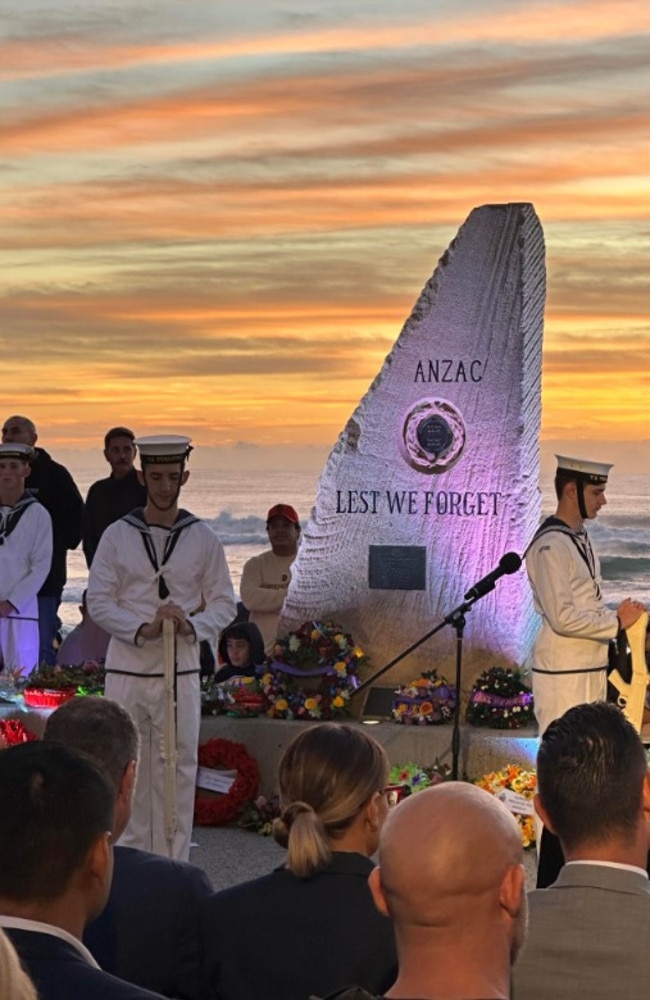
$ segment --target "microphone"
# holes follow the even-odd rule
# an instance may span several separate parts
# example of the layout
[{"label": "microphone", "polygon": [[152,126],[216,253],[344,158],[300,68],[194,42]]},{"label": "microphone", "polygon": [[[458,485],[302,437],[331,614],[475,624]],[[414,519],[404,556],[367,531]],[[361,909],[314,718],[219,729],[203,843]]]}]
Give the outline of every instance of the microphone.
[{"label": "microphone", "polygon": [[522,559],[516,552],[510,552],[503,555],[498,566],[483,578],[469,590],[464,596],[465,600],[477,600],[484,596],[495,588],[496,581],[504,575],[508,575],[517,572],[522,564]]}]

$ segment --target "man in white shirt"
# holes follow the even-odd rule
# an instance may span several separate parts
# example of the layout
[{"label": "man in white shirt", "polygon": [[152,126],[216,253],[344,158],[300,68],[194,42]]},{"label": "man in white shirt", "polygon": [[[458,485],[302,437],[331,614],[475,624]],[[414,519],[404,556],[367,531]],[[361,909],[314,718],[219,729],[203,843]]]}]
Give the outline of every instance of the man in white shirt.
[{"label": "man in white shirt", "polygon": [[[608,646],[620,629],[629,628],[645,610],[642,603],[626,598],[615,611],[607,607],[602,596],[599,560],[591,545],[584,522],[595,519],[606,502],[605,493],[611,465],[557,455],[555,486],[558,503],[555,515],[546,519],[538,530],[526,554],[526,565],[536,610],[543,620],[534,644],[532,674],[535,712],[541,736],[551,722],[574,705],[606,699],[607,685]],[[537,886],[544,887],[554,882],[563,861],[557,840],[537,820],[539,852]]]},{"label": "man in white shirt", "polygon": [[0,444],[0,662],[7,669],[29,671],[39,663],[38,593],[50,571],[52,556],[52,522],[47,510],[26,491],[33,449],[22,443]]},{"label": "man in white shirt", "polygon": [[240,589],[242,602],[250,613],[249,620],[258,626],[262,634],[266,652],[270,653],[277,635],[277,624],[291,578],[290,568],[296,557],[301,529],[298,514],[292,506],[282,503],[274,505],[268,512],[266,526],[272,549],[248,560],[243,567]]},{"label": "man in white shirt", "polygon": [[600,565],[586,530],[585,521],[596,518],[601,508],[606,504],[605,491],[611,465],[557,455],[558,463],[555,484],[558,501],[556,513],[542,524],[527,551],[526,564],[536,610],[543,620],[533,650],[533,689],[536,715],[541,735],[551,722],[576,704],[606,699],[606,673],[608,661],[608,642],[616,637],[619,628],[626,629],[638,619],[645,609],[641,602],[626,598],[615,611],[606,606],[601,591]]},{"label": "man in white shirt", "polygon": [[529,928],[527,940],[513,971],[513,996],[518,1000],[545,1000],[549,997],[560,997],[564,1000],[606,1000],[645,996],[650,978],[650,884],[645,870],[650,832],[650,791],[645,751],[638,734],[617,707],[602,702],[574,707],[549,726],[543,735],[537,759],[538,794],[534,804],[545,825],[558,836],[567,862],[552,886],[529,893]]},{"label": "man in white shirt", "polygon": [[[235,617],[235,603],[231,580],[221,542],[209,526],[178,506],[179,493],[190,475],[184,464],[191,450],[189,437],[168,435],[137,439],[142,468],[139,477],[147,489],[147,504],[110,525],[103,533],[90,568],[87,601],[91,618],[111,635],[106,658],[106,695],[129,711],[141,736],[141,753],[131,818],[120,840],[120,844],[188,861],[193,818],[200,718],[199,643],[207,639],[215,647],[218,633]],[[165,699],[163,621],[173,622],[175,639],[175,749],[169,745],[168,704]],[[167,769],[175,754],[177,763],[174,771],[175,801],[171,803]],[[175,814],[175,833],[169,834],[170,814]]]}]

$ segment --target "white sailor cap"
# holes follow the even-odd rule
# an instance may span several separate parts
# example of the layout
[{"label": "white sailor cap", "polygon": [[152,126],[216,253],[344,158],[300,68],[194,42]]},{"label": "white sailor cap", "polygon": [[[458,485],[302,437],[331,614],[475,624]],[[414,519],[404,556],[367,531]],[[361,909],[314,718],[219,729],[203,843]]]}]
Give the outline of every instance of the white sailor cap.
[{"label": "white sailor cap", "polygon": [[192,449],[190,437],[177,435],[153,435],[136,438],[135,443],[139,451],[142,464],[174,464],[184,462],[188,457]]},{"label": "white sailor cap", "polygon": [[21,443],[16,442],[12,443],[0,443],[0,459],[19,459],[26,462],[31,462],[35,456],[34,448],[28,445]]},{"label": "white sailor cap", "polygon": [[578,478],[585,482],[593,484],[602,484],[607,482],[610,469],[611,469],[613,464],[602,463],[556,455],[558,466],[558,472],[567,472],[572,473]]}]

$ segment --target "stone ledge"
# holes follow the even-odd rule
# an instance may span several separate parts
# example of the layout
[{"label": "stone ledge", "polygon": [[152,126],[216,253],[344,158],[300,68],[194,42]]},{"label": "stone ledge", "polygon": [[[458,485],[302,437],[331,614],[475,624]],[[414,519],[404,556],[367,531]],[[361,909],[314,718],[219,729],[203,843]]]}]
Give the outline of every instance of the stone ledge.
[{"label": "stone ledge", "polygon": [[[264,717],[241,719],[220,716],[201,718],[200,742],[219,737],[243,743],[258,762],[261,778],[261,791],[268,796],[275,792],[277,769],[282,753],[293,737],[305,727],[316,723],[274,720]],[[514,731],[497,730],[460,724],[460,774],[473,779],[511,763],[534,768],[538,742],[535,726]],[[355,726],[367,726],[369,733],[383,745],[393,766],[411,761],[421,765],[429,765],[437,761],[452,765],[452,726],[410,726],[387,722],[371,724],[351,720],[349,724]],[[52,710],[44,709],[24,709],[18,706],[0,706],[0,718],[20,718],[29,730],[41,738],[46,720]]]},{"label": "stone ledge", "polygon": [[[218,716],[202,718],[200,734],[201,742],[214,738],[223,738],[243,743],[258,762],[261,778],[261,791],[268,796],[274,792],[278,765],[282,753],[293,737],[305,727],[316,723],[275,720],[262,717],[245,719]],[[459,773],[473,779],[511,763],[534,768],[538,742],[536,726],[514,731],[497,730],[461,724]],[[452,726],[447,724],[440,726],[410,726],[387,722],[371,724],[349,721],[352,726],[367,726],[369,733],[383,745],[393,766],[411,761],[424,766],[436,762],[452,764]]]}]

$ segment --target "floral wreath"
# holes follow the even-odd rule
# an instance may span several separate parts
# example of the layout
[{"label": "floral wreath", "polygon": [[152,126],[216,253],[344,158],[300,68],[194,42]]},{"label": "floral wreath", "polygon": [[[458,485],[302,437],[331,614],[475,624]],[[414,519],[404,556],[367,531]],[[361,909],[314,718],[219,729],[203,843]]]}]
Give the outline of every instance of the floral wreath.
[{"label": "floral wreath", "polygon": [[198,753],[198,764],[202,767],[218,769],[236,770],[237,775],[229,791],[221,795],[204,791],[197,787],[195,803],[194,820],[197,825],[210,826],[223,825],[236,819],[257,795],[260,777],[257,762],[248,752],[244,744],[216,737],[199,746]]},{"label": "floral wreath", "polygon": [[526,770],[520,765],[506,765],[504,769],[486,774],[479,780],[475,784],[499,798],[513,814],[521,830],[523,848],[531,848],[535,843],[535,832],[533,800],[537,787],[537,779],[535,770]]},{"label": "floral wreath", "polygon": [[23,723],[20,719],[9,719],[7,720],[0,720],[0,748],[12,746],[37,740],[37,736],[26,729]]},{"label": "floral wreath", "polygon": [[266,711],[266,702],[258,681],[254,677],[240,676],[230,678],[221,682],[216,682],[212,679],[202,682],[201,697],[201,710],[203,715],[215,715],[225,714],[231,717],[243,718],[260,716]]},{"label": "floral wreath", "polygon": [[286,719],[327,719],[343,712],[352,692],[360,685],[359,670],[365,660],[365,653],[340,626],[331,622],[308,621],[302,624],[297,630],[277,639],[273,647],[272,661],[260,676],[260,685],[268,704],[267,713],[271,718]]},{"label": "floral wreath", "polygon": [[28,690],[56,692],[68,692],[73,690],[78,694],[100,695],[104,693],[105,679],[105,667],[103,661],[87,660],[80,664],[74,665],[58,665],[54,666],[44,665],[33,669],[23,680],[24,687]]},{"label": "floral wreath", "polygon": [[392,714],[397,723],[423,725],[430,724],[441,724],[452,720],[457,700],[456,688],[448,683],[444,677],[438,677],[436,669],[421,673],[421,677],[405,685],[399,685],[392,706]]},{"label": "floral wreath", "polygon": [[408,794],[413,794],[451,779],[451,768],[446,764],[442,764],[437,758],[433,765],[423,767],[413,762],[394,766],[389,773],[389,784],[405,786],[409,789]]},{"label": "floral wreath", "polygon": [[499,729],[516,729],[533,724],[535,720],[534,714],[533,693],[522,683],[520,672],[496,666],[480,675],[471,692],[467,709],[466,718],[468,723],[479,726],[488,726]]},{"label": "floral wreath", "polygon": [[262,794],[246,806],[237,824],[241,829],[257,833],[263,836],[270,836],[273,831],[273,821],[281,815],[279,799],[278,795],[273,795],[270,799]]}]

